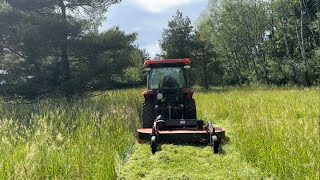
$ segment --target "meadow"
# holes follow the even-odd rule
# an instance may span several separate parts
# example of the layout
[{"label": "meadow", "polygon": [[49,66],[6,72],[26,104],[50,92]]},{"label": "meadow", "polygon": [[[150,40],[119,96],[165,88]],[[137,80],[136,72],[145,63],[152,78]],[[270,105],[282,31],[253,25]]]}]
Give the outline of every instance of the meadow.
[{"label": "meadow", "polygon": [[229,141],[224,145],[222,154],[214,155],[209,147],[182,145],[161,145],[162,150],[152,156],[148,145],[136,144],[134,136],[136,128],[140,127],[140,105],[142,100],[141,89],[117,90],[100,93],[96,96],[68,101],[64,99],[54,100],[42,100],[34,104],[0,103],[0,179],[139,179],[235,179],[259,179],[263,178],[280,179],[319,179],[320,175],[320,110],[320,88],[227,88],[217,89],[210,92],[197,92],[195,96],[198,118],[206,121],[211,120],[217,125],[225,127]]},{"label": "meadow", "polygon": [[140,126],[138,109],[140,109],[140,92],[135,90],[131,91],[110,91],[94,97],[68,101],[64,99],[56,100],[44,100],[38,103],[32,104],[0,104],[0,179],[108,179],[114,179],[116,176],[122,164],[132,151],[135,141],[133,131]]},{"label": "meadow", "polygon": [[277,179],[319,179],[320,173],[320,89],[292,89],[288,88],[280,89],[275,88],[269,89],[252,89],[238,89],[227,92],[215,93],[201,93],[196,96],[199,103],[199,115],[205,119],[212,119],[217,120],[217,123],[223,125],[227,128],[231,143],[241,154],[241,157],[249,163],[259,168],[260,170]]}]

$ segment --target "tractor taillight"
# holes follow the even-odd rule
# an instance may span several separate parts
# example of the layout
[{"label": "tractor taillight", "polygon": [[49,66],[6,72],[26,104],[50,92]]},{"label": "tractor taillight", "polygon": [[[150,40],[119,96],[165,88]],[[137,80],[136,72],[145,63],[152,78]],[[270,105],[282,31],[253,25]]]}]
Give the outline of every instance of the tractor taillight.
[{"label": "tractor taillight", "polygon": [[147,99],[152,95],[156,94],[155,93],[155,91],[151,90],[146,90],[148,91],[144,91],[143,94],[144,98]]},{"label": "tractor taillight", "polygon": [[182,89],[181,92],[186,94],[186,98],[188,99],[192,99],[192,98],[194,91],[193,91],[190,89]]}]

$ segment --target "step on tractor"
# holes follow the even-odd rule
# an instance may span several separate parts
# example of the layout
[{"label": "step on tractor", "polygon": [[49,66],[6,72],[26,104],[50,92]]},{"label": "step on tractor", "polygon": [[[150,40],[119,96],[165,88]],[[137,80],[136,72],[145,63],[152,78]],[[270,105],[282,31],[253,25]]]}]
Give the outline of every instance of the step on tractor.
[{"label": "step on tractor", "polygon": [[194,91],[190,89],[187,72],[190,67],[191,59],[168,59],[164,60],[149,60],[145,61],[144,66],[147,73],[147,90],[143,92],[144,100],[142,107],[142,128],[137,130],[137,138],[140,143],[150,142],[151,150],[154,155],[157,150],[158,145],[162,143],[194,143],[192,142],[205,143],[211,145],[214,153],[218,153],[225,136],[225,130],[220,127],[214,127],[210,121],[206,124],[201,120],[197,120],[196,105],[193,95]]}]

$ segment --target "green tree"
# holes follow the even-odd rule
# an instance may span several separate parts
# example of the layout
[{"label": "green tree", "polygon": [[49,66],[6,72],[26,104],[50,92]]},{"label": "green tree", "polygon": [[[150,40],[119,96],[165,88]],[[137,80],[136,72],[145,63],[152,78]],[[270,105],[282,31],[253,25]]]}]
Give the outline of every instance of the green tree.
[{"label": "green tree", "polygon": [[[98,89],[112,88],[115,83],[125,83],[122,77],[125,69],[130,67],[133,68],[141,66],[143,57],[142,56],[134,56],[135,53],[141,51],[132,44],[136,40],[137,34],[134,33],[128,34],[116,27],[108,30],[108,31],[100,33],[96,32],[92,32],[88,34],[80,39],[76,39],[72,41],[71,46],[74,53],[73,72],[76,73],[75,80],[79,82],[80,80],[83,88]],[[140,61],[140,64],[137,62]]]},{"label": "green tree", "polygon": [[198,32],[196,32],[194,37],[193,44],[192,56],[193,64],[193,69],[192,67],[193,73],[191,74],[195,77],[196,83],[202,86],[206,89],[208,90],[210,85],[221,85],[222,83],[222,79],[224,71],[223,70],[222,63],[217,59],[217,55],[213,46],[208,39],[206,39],[204,35],[202,35]]},{"label": "green tree", "polygon": [[210,0],[207,11],[201,16],[199,34],[205,34],[204,38],[212,44],[219,58],[223,62],[224,72],[224,82],[228,84],[258,83],[269,84],[283,84],[294,83],[308,86],[319,81],[317,75],[319,71],[319,61],[315,59],[319,45],[320,34],[318,30],[320,26],[319,21],[319,1],[313,0],[297,0],[293,1],[287,0],[273,0],[269,1],[257,0],[239,0],[235,1],[227,0]]},{"label": "green tree", "polygon": [[138,81],[136,76],[130,78],[131,72],[139,72],[134,68],[138,68],[137,61],[142,62],[143,56],[139,49],[132,44],[136,40],[137,34],[127,34],[117,28],[113,28],[105,32],[99,33],[97,29],[102,20],[105,19],[104,15],[110,5],[120,2],[120,0],[34,0],[27,1],[14,0],[0,1],[0,42],[2,57],[0,64],[7,74],[5,76],[5,84],[7,88],[11,89],[10,93],[20,94],[31,97],[52,91],[61,92],[68,96],[82,91],[113,87],[112,83],[117,83],[124,73],[127,80],[134,79]]},{"label": "green tree", "polygon": [[192,43],[194,34],[190,19],[187,17],[183,17],[183,14],[179,11],[177,11],[175,16],[168,22],[168,29],[165,29],[160,42],[160,46],[163,52],[164,59],[165,58],[186,58],[190,57],[192,49]]},{"label": "green tree", "polygon": [[217,85],[222,83],[222,78],[223,73],[220,62],[215,60],[216,55],[212,45],[209,39],[205,38],[205,33],[201,34],[193,29],[190,19],[187,17],[183,17],[183,14],[179,11],[177,11],[175,16],[168,22],[168,29],[164,29],[163,38],[160,44],[163,54],[164,58],[192,58],[192,67],[191,71],[190,78],[192,84],[198,84],[202,86],[206,89],[209,89],[209,86],[213,84]]}]

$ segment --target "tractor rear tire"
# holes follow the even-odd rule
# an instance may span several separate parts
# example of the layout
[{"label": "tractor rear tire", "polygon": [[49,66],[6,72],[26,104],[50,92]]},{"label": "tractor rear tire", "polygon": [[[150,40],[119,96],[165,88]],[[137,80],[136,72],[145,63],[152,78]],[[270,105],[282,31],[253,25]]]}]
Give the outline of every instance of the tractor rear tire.
[{"label": "tractor rear tire", "polygon": [[193,99],[189,100],[186,100],[185,103],[185,107],[184,118],[187,119],[197,119],[196,114],[196,109],[195,100]]},{"label": "tractor rear tire", "polygon": [[143,128],[152,128],[153,123],[155,118],[154,115],[154,106],[152,102],[150,101],[144,101],[142,107],[142,124]]}]

